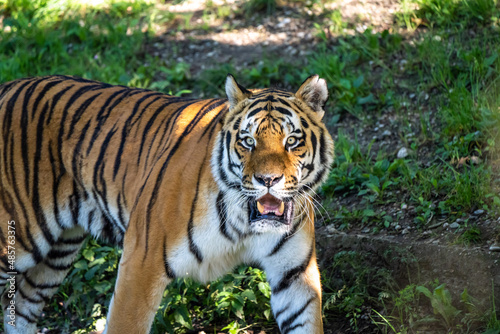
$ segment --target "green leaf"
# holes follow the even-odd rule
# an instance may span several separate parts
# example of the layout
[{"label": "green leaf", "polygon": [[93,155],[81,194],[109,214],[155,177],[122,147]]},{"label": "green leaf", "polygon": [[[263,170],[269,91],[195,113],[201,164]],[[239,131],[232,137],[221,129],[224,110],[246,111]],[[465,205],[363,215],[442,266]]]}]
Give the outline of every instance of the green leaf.
[{"label": "green leaf", "polygon": [[376,103],[377,101],[374,96],[374,95],[370,93],[369,95],[364,97],[360,97],[357,99],[357,103],[358,105],[362,105]]},{"label": "green leaf", "polygon": [[258,284],[258,288],[261,293],[266,297],[269,298],[270,296],[270,288],[268,284],[263,282],[261,282]]},{"label": "green leaf", "polygon": [[186,306],[185,305],[181,305],[175,310],[174,315],[174,317],[175,321],[189,329],[193,329],[192,326],[190,317]]},{"label": "green leaf", "polygon": [[84,249],[82,253],[83,257],[89,261],[93,261],[94,260],[94,256],[95,254],[93,250],[87,248],[85,249]]},{"label": "green leaf", "polygon": [[255,294],[252,290],[248,289],[244,291],[242,291],[244,292],[240,295],[244,298],[248,299],[249,301],[256,302],[257,300]]},{"label": "green leaf", "polygon": [[430,299],[432,298],[432,294],[426,287],[422,286],[417,286],[416,289],[416,291],[421,293],[423,294]]},{"label": "green leaf", "polygon": [[86,272],[84,276],[87,281],[91,280],[95,275],[95,274],[99,268],[99,266],[95,266]]},{"label": "green leaf", "polygon": [[362,75],[361,75],[353,81],[353,87],[357,89],[358,88],[363,84],[364,80],[364,76]]},{"label": "green leaf", "polygon": [[344,88],[348,90],[350,90],[352,86],[351,87],[351,83],[350,80],[343,78],[342,77],[339,81],[339,85]]},{"label": "green leaf", "polygon": [[87,262],[85,260],[81,260],[77,262],[74,265],[74,267],[78,269],[82,269],[86,270],[88,267]]},{"label": "green leaf", "polygon": [[363,210],[363,216],[372,217],[376,215],[374,211],[375,210],[370,209],[367,209]]}]

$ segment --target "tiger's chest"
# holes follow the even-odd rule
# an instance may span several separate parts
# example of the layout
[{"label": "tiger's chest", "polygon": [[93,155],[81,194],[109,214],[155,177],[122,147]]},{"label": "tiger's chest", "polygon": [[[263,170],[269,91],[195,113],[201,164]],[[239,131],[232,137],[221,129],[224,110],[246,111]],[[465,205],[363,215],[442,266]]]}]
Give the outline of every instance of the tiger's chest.
[{"label": "tiger's chest", "polygon": [[258,234],[250,232],[247,206],[239,205],[226,201],[219,194],[204,201],[207,206],[202,210],[204,214],[197,216],[185,237],[174,247],[170,250],[167,260],[176,277],[189,277],[201,282],[209,282],[229,272],[236,266],[243,263],[256,263],[261,255],[269,252],[270,248],[282,237],[276,234]]}]

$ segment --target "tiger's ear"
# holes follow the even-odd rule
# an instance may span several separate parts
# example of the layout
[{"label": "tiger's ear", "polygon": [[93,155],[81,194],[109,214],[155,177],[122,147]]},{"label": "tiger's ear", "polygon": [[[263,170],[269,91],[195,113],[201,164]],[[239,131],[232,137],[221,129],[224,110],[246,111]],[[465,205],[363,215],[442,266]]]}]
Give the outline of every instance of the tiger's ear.
[{"label": "tiger's ear", "polygon": [[237,105],[237,104],[245,99],[251,97],[252,93],[243,87],[239,85],[231,74],[228,74],[226,79],[225,88],[226,94],[228,99],[230,103],[231,108]]},{"label": "tiger's ear", "polygon": [[325,80],[318,77],[318,75],[312,75],[305,80],[300,87],[296,93],[295,96],[303,101],[313,110],[318,113],[320,119],[323,117],[325,112],[323,108],[325,104],[328,99],[328,90],[327,85]]}]

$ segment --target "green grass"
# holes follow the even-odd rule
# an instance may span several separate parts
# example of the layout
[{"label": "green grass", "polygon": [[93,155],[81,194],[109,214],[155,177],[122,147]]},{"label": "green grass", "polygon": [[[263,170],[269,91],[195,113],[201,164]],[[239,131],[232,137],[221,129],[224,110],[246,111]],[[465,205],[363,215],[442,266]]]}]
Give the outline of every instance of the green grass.
[{"label": "green grass", "polygon": [[[380,32],[370,28],[363,32],[349,33],[356,23],[343,20],[339,10],[327,11],[322,1],[284,2],[285,6],[302,5],[323,12],[309,20],[318,35],[310,55],[295,59],[281,59],[268,55],[255,64],[244,67],[232,62],[210,68],[193,77],[190,64],[154,56],[151,50],[156,35],[166,27],[176,30],[209,30],[216,23],[226,30],[232,26],[225,20],[233,14],[245,21],[253,11],[268,15],[279,12],[278,1],[250,0],[242,2],[234,14],[227,5],[219,7],[208,1],[199,23],[194,22],[190,13],[172,14],[154,1],[106,1],[101,4],[64,0],[0,0],[0,82],[28,76],[52,74],[68,74],[112,83],[153,89],[173,94],[193,93],[196,97],[224,96],[223,83],[228,72],[234,73],[247,88],[277,86],[294,89],[310,74],[316,73],[327,80],[331,98],[327,105],[327,122],[336,138],[336,157],[331,174],[321,190],[322,203],[321,220],[343,230],[366,228],[373,233],[395,233],[395,227],[403,221],[421,232],[440,222],[452,223],[478,209],[486,210],[485,217],[493,219],[500,206],[500,136],[499,35],[500,13],[496,0],[404,0],[391,29]],[[417,285],[395,287],[390,274],[381,267],[369,266],[369,254],[342,252],[325,265],[323,276],[325,291],[325,324],[344,317],[354,332],[368,311],[362,307],[367,304],[381,315],[370,313],[373,324],[403,332],[422,319],[416,306],[435,297],[448,304],[443,288],[427,285],[418,292]],[[269,289],[262,271],[241,266],[235,272],[207,286],[184,280],[177,281],[169,287],[155,321],[153,332],[181,333],[197,326],[212,327],[232,333],[248,326],[274,328],[269,306]],[[64,284],[48,306],[39,326],[69,331],[79,328],[92,328],[105,315],[113,288],[120,251],[89,240]],[[457,238],[460,244],[472,246],[485,241],[477,226],[466,222]],[[493,304],[487,320],[474,318],[471,327],[498,333],[500,328]],[[433,319],[448,329],[473,312],[453,302],[449,306],[462,311],[456,317],[437,315]],[[391,127],[391,142],[384,145],[384,138],[372,139],[371,131],[381,123]],[[401,145],[411,153],[403,159],[396,156]],[[179,17],[182,23],[170,26]]]}]

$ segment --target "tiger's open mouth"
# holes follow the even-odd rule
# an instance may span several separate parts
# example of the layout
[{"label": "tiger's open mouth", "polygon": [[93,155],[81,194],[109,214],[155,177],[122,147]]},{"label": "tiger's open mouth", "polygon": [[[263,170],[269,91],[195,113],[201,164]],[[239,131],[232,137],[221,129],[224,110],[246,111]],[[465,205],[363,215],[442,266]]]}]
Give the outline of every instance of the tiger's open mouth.
[{"label": "tiger's open mouth", "polygon": [[275,197],[268,193],[255,201],[249,202],[250,222],[254,222],[264,220],[271,220],[283,224],[289,225],[292,223],[294,207],[292,201],[283,201]]}]

